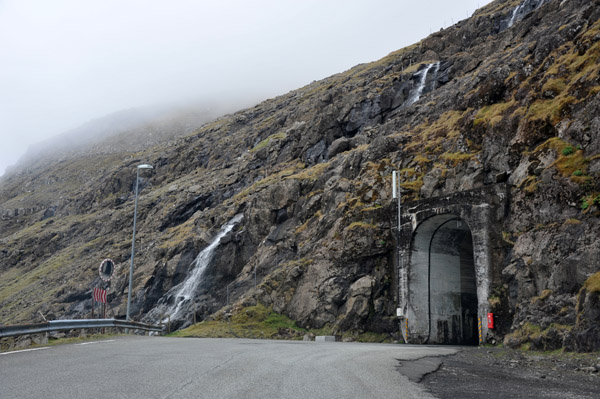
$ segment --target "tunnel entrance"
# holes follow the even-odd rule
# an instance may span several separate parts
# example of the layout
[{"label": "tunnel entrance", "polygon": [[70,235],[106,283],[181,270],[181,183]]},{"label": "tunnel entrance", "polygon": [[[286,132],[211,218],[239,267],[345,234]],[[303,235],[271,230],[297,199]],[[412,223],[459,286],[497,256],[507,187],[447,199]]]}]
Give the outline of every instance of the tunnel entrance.
[{"label": "tunnel entrance", "polygon": [[434,216],[423,221],[416,229],[413,235],[409,276],[409,291],[408,299],[412,313],[408,317],[413,319],[411,323],[424,343],[470,345],[478,345],[477,314],[478,304],[472,232],[466,222],[455,215],[444,214]]}]

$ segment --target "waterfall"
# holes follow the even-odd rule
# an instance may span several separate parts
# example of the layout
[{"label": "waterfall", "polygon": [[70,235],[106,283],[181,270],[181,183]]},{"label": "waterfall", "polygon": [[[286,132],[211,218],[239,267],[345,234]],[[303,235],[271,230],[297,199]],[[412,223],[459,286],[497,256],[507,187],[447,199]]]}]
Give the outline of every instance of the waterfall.
[{"label": "waterfall", "polygon": [[176,319],[182,305],[188,300],[193,299],[195,293],[201,281],[205,270],[212,260],[216,249],[220,243],[221,239],[231,231],[235,225],[241,221],[243,214],[238,214],[226,224],[222,228],[218,234],[206,248],[199,253],[193,262],[193,268],[184,281],[170,290],[165,297],[173,296],[175,298],[173,304],[163,311],[163,314],[170,315],[171,319]]},{"label": "waterfall", "polygon": [[524,3],[521,3],[514,9],[510,20],[509,19],[508,28],[512,27],[518,14]]},{"label": "waterfall", "polygon": [[508,23],[507,28],[511,28],[517,20],[524,19],[518,16],[521,13],[527,14],[538,9],[547,2],[550,0],[525,0],[517,6],[514,10]]},{"label": "waterfall", "polygon": [[[435,63],[429,64],[414,76],[419,76],[419,82],[417,87],[407,100],[404,106],[409,106],[413,104],[419,100],[426,86],[427,82],[427,77],[429,72],[433,67],[436,75],[439,69],[440,63],[439,62]],[[435,81],[432,86],[435,90]]]}]

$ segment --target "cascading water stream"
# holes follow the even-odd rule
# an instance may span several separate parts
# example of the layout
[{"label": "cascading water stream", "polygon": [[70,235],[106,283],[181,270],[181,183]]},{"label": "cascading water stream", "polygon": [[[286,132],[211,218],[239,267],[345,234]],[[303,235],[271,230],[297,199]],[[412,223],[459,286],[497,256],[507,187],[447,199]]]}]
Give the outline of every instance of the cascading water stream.
[{"label": "cascading water stream", "polygon": [[[176,301],[163,313],[175,319],[182,306],[187,300],[192,299],[202,279],[205,269],[213,259],[215,250],[220,243],[221,239],[231,231],[235,225],[241,221],[243,214],[238,214],[223,227],[219,233],[208,246],[199,253],[193,262],[193,268],[184,281],[169,291],[168,296],[172,292],[174,292],[173,296]],[[166,319],[162,321],[167,322]]]},{"label": "cascading water stream", "polygon": [[521,20],[524,16],[519,17],[519,14],[525,10],[524,14],[527,14],[538,9],[550,0],[525,0],[521,3],[514,9],[508,24],[507,28],[511,28],[517,20]]},{"label": "cascading water stream", "polygon": [[[416,89],[410,96],[406,102],[404,106],[409,106],[413,104],[419,100],[426,86],[427,82],[427,77],[430,70],[434,68],[436,76],[439,69],[440,62],[429,64],[416,74],[421,76],[420,77],[419,83]],[[433,88],[435,88],[435,81],[433,84]]]},{"label": "cascading water stream", "polygon": [[524,3],[521,3],[514,9],[510,20],[509,19],[508,28],[512,27],[518,14]]}]

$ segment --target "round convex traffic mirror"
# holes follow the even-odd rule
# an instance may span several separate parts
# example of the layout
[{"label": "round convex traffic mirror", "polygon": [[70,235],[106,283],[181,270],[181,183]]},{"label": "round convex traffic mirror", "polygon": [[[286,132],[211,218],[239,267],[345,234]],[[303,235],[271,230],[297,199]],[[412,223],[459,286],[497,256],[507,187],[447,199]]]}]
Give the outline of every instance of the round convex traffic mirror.
[{"label": "round convex traffic mirror", "polygon": [[110,281],[113,275],[115,270],[115,266],[114,262],[110,259],[107,259],[103,260],[100,266],[99,271],[100,278],[104,281]]}]

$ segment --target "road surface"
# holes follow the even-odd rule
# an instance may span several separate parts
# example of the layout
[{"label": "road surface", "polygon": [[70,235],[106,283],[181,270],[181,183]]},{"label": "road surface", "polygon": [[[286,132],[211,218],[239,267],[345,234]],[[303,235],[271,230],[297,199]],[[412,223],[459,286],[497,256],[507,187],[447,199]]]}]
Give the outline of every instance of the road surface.
[{"label": "road surface", "polygon": [[0,354],[0,398],[275,398],[432,398],[422,388],[399,373],[396,369],[400,361],[456,353],[454,348],[382,344],[224,339],[206,339],[147,337],[119,337],[111,340],[80,344],[60,345],[42,349]]}]

